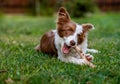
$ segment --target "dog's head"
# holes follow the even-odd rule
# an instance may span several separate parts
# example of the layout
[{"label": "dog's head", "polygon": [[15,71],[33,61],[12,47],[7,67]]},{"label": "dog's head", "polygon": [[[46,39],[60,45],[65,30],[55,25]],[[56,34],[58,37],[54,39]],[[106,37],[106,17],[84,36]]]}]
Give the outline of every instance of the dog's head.
[{"label": "dog's head", "polygon": [[62,41],[61,46],[61,50],[64,54],[68,54],[70,51],[71,47],[77,45],[77,44],[81,44],[84,40],[86,38],[86,34],[88,30],[92,29],[93,26],[90,24],[86,24],[80,25],[72,21],[69,14],[68,13],[65,8],[61,7],[58,12],[57,23],[57,32]]}]

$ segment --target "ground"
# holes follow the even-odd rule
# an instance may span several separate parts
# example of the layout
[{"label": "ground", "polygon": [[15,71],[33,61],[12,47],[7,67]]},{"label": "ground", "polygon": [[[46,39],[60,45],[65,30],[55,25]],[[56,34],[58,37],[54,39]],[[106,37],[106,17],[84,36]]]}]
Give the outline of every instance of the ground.
[{"label": "ground", "polygon": [[120,62],[120,13],[114,14],[116,13],[109,13],[105,14],[97,14],[90,16],[92,17],[78,18],[74,18],[73,20],[78,23],[82,24],[83,23],[92,23],[95,27],[95,29],[89,32],[88,38],[89,40],[89,47],[97,49],[101,52],[97,54],[91,54],[94,55],[94,60],[93,62],[97,67],[93,69],[88,66],[83,66],[77,65],[70,63],[65,63],[58,60],[59,59],[49,57],[49,55],[42,53],[37,53],[34,49],[34,48],[39,42],[40,37],[46,32],[52,29],[55,29],[55,17],[43,17],[21,16],[1,16],[0,19],[0,84],[6,84],[4,83],[11,84],[9,83],[16,84],[119,84],[120,76],[120,66],[119,68]]}]

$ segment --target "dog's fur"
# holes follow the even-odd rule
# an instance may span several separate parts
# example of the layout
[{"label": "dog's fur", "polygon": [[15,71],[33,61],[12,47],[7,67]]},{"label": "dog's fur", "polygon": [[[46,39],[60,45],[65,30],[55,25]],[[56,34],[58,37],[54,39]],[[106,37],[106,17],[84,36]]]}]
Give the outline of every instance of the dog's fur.
[{"label": "dog's fur", "polygon": [[[98,51],[94,50],[87,49],[87,32],[92,29],[94,29],[94,26],[91,24],[83,24],[81,25],[76,23],[71,20],[69,15],[65,8],[61,7],[58,12],[58,14],[56,26],[56,30],[54,30],[50,31],[43,35],[40,41],[40,46],[39,44],[36,48],[37,51],[41,51],[41,52],[53,55],[59,57],[57,58],[61,60],[61,61],[74,63],[77,64],[81,64],[79,65],[85,64],[85,60],[80,58],[80,57],[77,53],[72,47],[76,45],[80,47],[79,48],[85,53],[87,52],[87,50],[92,52],[92,51],[96,52]],[[93,56],[88,54],[86,54],[86,57],[90,62],[93,58]]]}]

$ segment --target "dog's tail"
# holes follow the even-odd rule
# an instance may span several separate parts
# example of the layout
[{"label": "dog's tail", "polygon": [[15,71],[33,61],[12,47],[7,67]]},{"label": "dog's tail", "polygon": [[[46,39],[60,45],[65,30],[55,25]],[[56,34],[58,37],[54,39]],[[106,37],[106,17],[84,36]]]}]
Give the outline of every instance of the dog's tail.
[{"label": "dog's tail", "polygon": [[39,52],[41,51],[40,46],[40,44],[38,44],[35,48],[36,51]]}]

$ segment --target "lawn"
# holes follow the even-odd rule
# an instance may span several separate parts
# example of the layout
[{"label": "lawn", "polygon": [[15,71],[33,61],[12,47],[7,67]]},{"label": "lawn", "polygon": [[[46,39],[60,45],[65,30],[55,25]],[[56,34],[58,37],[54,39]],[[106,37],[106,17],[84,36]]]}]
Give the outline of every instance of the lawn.
[{"label": "lawn", "polygon": [[52,29],[55,29],[55,17],[42,17],[20,16],[4,16],[0,17],[0,84],[6,84],[4,83],[11,84],[119,84],[120,82],[120,13],[116,14],[114,13],[111,13],[107,14],[96,14],[90,17],[82,18],[74,18],[73,20],[79,23],[90,23],[94,24],[95,28],[95,30],[89,32],[89,37],[88,35],[89,43],[89,47],[97,49],[101,52],[97,54],[91,54],[94,55],[94,59],[93,63],[98,66],[97,67],[93,69],[88,66],[83,66],[77,65],[70,63],[66,63],[62,62],[55,58],[50,58],[47,54],[39,53],[35,52],[34,48],[39,42],[40,37],[46,32]]}]

